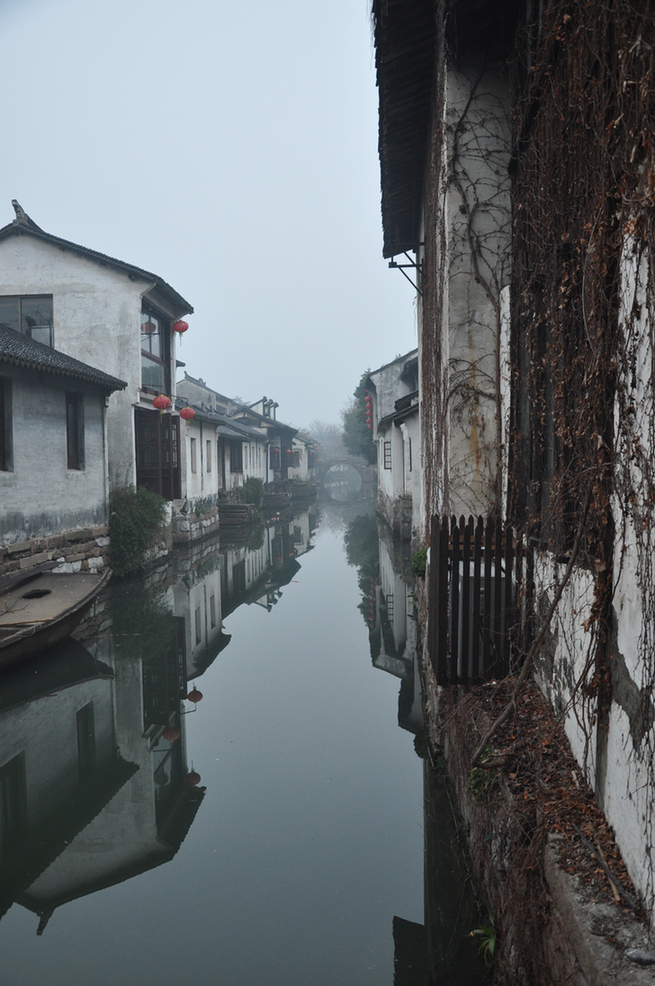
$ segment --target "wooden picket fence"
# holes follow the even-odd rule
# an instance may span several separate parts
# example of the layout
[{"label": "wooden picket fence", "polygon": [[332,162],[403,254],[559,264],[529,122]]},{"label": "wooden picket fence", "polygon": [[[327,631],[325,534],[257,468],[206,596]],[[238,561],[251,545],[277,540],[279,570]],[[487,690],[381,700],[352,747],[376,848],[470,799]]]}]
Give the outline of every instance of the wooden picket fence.
[{"label": "wooden picket fence", "polygon": [[429,614],[429,652],[438,685],[471,684],[505,676],[516,669],[519,637],[522,630],[521,602],[525,575],[525,554],[522,545],[515,543],[511,528],[489,519],[462,516],[459,520],[433,517],[431,523],[431,541],[428,592]]}]

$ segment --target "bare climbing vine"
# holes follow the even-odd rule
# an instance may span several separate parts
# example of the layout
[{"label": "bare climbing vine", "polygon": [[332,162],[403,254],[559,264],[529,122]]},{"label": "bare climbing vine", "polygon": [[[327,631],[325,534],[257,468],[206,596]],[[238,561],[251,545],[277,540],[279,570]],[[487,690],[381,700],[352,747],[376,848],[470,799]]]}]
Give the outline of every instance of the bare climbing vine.
[{"label": "bare climbing vine", "polygon": [[[655,178],[652,137],[655,132],[655,18],[647,0],[606,0],[589,3],[555,0],[547,7],[539,37],[525,35],[515,65],[513,180],[513,271],[512,275],[513,455],[510,477],[510,513],[518,529],[562,563],[570,559],[575,530],[583,529],[575,577],[580,609],[572,608],[569,622],[556,615],[552,631],[575,671],[571,682],[562,682],[562,663],[552,672],[553,688],[572,709],[585,739],[585,755],[602,798],[611,712],[620,707],[631,732],[626,796],[640,801],[648,865],[646,896],[652,899],[655,887],[651,806],[655,797],[652,696],[655,683],[655,522],[655,471],[652,460],[655,448],[653,285]],[[623,607],[634,614],[634,639],[620,639],[619,611]]]}]

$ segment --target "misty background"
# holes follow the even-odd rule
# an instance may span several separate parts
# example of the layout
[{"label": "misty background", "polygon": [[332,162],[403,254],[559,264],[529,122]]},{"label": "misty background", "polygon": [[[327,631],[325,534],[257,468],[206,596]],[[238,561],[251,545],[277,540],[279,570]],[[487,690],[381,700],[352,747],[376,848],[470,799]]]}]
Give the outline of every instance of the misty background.
[{"label": "misty background", "polygon": [[224,394],[251,402],[265,394],[279,403],[278,418],[299,428],[316,421],[337,424],[364,370],[382,365],[417,345],[411,285],[382,259],[377,131],[377,97],[368,0],[284,0],[185,0],[0,0],[1,62],[5,142],[0,164],[0,226],[13,221],[12,197],[46,231],[157,273],[196,309],[178,355],[190,373]]}]

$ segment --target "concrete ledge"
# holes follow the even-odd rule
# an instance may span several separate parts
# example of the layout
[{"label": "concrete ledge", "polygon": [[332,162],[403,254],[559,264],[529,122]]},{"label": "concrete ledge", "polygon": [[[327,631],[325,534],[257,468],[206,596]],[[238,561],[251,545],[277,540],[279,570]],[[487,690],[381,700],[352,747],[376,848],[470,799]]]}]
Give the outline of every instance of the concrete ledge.
[{"label": "concrete ledge", "polygon": [[[655,950],[644,925],[624,911],[605,903],[595,901],[579,878],[564,871],[559,863],[557,852],[558,836],[551,835],[545,851],[544,870],[552,900],[551,923],[546,932],[546,947],[550,962],[550,971],[555,981],[596,986],[651,986],[655,981]],[[646,967],[630,959],[630,953],[636,953],[643,960],[651,956],[654,964]]]}]

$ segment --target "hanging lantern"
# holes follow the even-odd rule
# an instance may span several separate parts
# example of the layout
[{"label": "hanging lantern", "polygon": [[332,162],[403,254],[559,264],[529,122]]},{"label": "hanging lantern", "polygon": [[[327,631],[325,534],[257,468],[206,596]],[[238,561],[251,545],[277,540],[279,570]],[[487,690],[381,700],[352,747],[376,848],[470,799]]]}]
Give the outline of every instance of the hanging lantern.
[{"label": "hanging lantern", "polygon": [[193,786],[198,785],[202,777],[193,769],[187,773],[185,777],[185,781],[188,785]]},{"label": "hanging lantern", "polygon": [[188,432],[189,422],[197,415],[194,409],[188,406],[180,409],[180,416],[186,423],[186,427]]},{"label": "hanging lantern", "polygon": [[187,700],[195,704],[200,701],[203,697],[203,693],[199,691],[194,683],[193,689],[189,692],[187,696]]},{"label": "hanging lantern", "polygon": [[153,334],[157,328],[156,324],[153,321],[149,320],[141,324],[141,334]]},{"label": "hanging lantern", "polygon": [[181,731],[178,727],[169,725],[165,727],[162,733],[163,738],[172,743],[179,739],[181,735]]},{"label": "hanging lantern", "polygon": [[171,405],[171,399],[165,395],[161,394],[154,398],[153,405],[163,416],[164,410],[168,409]]},{"label": "hanging lantern", "polygon": [[373,428],[372,422],[370,422],[367,424],[367,428],[370,430],[374,429]]},{"label": "hanging lantern", "polygon": [[174,332],[178,333],[180,340],[181,344],[183,334],[188,330],[189,326],[187,322],[183,320],[179,320],[174,323],[172,327]]}]

